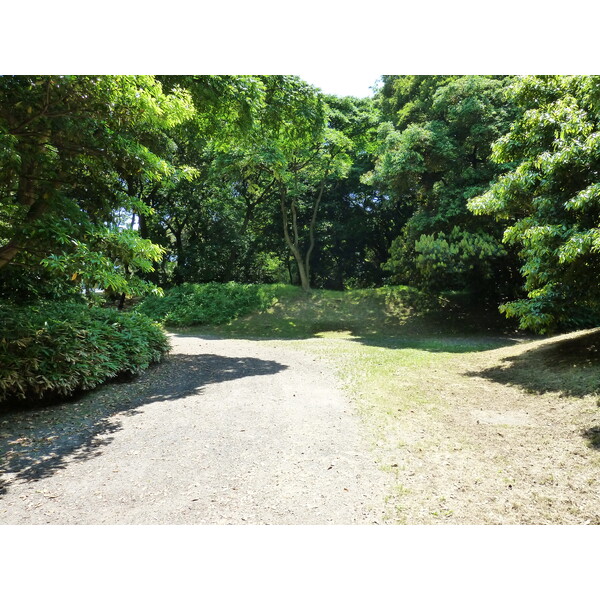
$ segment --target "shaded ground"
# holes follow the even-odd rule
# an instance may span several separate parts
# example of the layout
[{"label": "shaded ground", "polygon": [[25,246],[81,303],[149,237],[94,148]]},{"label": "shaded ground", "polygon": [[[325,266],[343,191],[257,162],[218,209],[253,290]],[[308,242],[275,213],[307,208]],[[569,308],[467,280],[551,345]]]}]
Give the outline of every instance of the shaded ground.
[{"label": "shaded ground", "polygon": [[597,359],[598,330],[515,344],[510,340],[475,338],[457,343],[453,339],[424,340],[420,347],[390,338],[387,342],[344,337],[328,337],[313,340],[314,352],[337,363],[340,376],[344,377],[377,444],[379,464],[395,477],[395,490],[389,502],[395,513],[390,522],[413,524],[600,524],[600,394],[600,370]]},{"label": "shaded ground", "polygon": [[373,523],[383,521],[386,474],[378,470],[350,405],[327,370],[306,354],[264,343],[173,335],[174,351],[167,361],[132,383],[110,385],[75,402],[22,413],[0,415],[0,449],[2,460],[0,523],[7,524],[282,524]]}]

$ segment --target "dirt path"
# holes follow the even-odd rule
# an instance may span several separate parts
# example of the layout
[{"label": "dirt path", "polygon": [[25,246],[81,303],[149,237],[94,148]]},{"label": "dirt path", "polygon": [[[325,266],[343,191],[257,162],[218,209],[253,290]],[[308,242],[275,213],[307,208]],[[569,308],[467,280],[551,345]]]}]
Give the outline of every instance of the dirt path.
[{"label": "dirt path", "polygon": [[26,413],[0,416],[0,524],[371,524],[385,521],[385,495],[390,476],[378,469],[353,408],[326,367],[313,356],[272,343],[172,335],[173,352],[166,362],[129,384],[110,385],[73,403]]}]

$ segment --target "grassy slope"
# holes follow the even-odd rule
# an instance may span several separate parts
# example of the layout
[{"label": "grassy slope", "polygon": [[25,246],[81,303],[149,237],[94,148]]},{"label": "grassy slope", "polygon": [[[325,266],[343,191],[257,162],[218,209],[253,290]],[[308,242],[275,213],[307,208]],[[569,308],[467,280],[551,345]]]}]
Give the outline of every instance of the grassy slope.
[{"label": "grassy slope", "polygon": [[[417,337],[464,333],[473,334],[507,331],[506,321],[499,316],[495,310],[480,313],[474,320],[473,314],[450,307],[440,310],[419,311],[402,300],[413,301],[409,288],[386,288],[357,290],[342,292],[326,290],[316,290],[308,294],[294,286],[277,286],[278,301],[268,310],[237,319],[228,324],[216,327],[204,326],[199,330],[237,337],[265,337],[289,339],[307,338],[323,332],[348,332],[355,336],[370,337],[392,336]],[[393,298],[389,297],[388,290],[397,291]]]},{"label": "grassy slope", "polygon": [[291,287],[269,311],[234,320],[227,326],[198,328],[197,332],[237,337],[275,339],[313,353],[334,364],[368,427],[383,468],[396,474],[396,485],[389,498],[391,523],[600,523],[599,490],[595,475],[599,466],[600,424],[597,407],[600,384],[600,334],[597,330],[547,338],[516,335],[497,314],[441,310],[422,313],[399,306],[389,307],[381,290],[344,292],[318,291],[307,297]]},{"label": "grassy slope", "polygon": [[491,354],[480,374],[485,378],[535,393],[551,392],[581,396],[600,393],[600,329],[550,337],[525,335],[514,330],[495,310],[476,312],[454,306],[424,311],[387,302],[385,290],[377,289],[342,292],[319,290],[307,295],[297,288],[287,286],[281,290],[278,302],[266,311],[239,318],[226,325],[197,327],[192,330],[201,333],[253,339],[322,340],[320,346],[327,349],[327,354],[344,356],[345,378],[353,381],[363,391],[389,398],[399,384],[406,389],[408,380],[415,371],[434,369],[439,364],[472,361],[476,353],[505,349]]}]

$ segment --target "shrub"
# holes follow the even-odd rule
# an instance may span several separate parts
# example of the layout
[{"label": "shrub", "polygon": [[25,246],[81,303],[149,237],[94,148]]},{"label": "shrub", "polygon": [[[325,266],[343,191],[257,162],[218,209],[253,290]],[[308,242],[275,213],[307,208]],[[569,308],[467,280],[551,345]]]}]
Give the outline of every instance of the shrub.
[{"label": "shrub", "polygon": [[419,290],[413,287],[401,285],[395,286],[385,286],[380,289],[385,295],[386,306],[390,313],[397,315],[403,315],[409,310],[420,312],[424,312],[431,310],[440,306],[441,299],[433,294]]},{"label": "shrub", "polygon": [[38,400],[49,396],[66,397],[77,391],[91,389],[108,380],[123,374],[137,374],[162,357],[169,348],[168,341],[160,326],[141,314],[119,312],[113,309],[91,308],[77,302],[53,302],[21,307],[4,304],[0,306],[3,316],[0,332],[0,401],[21,401]]},{"label": "shrub", "polygon": [[217,325],[226,323],[238,317],[257,311],[266,309],[274,303],[279,292],[286,286],[278,285],[241,284],[232,282],[228,283],[184,284],[171,288],[162,297],[149,296],[141,303],[137,310],[155,320],[170,326],[185,327],[196,325]]}]

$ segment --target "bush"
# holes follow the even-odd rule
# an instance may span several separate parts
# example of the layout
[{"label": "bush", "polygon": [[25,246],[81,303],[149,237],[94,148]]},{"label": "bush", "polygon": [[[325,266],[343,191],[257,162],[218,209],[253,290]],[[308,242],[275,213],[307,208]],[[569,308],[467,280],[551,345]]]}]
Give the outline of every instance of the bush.
[{"label": "bush", "polygon": [[252,312],[266,309],[274,303],[279,292],[287,286],[279,285],[241,284],[232,282],[228,283],[184,284],[171,288],[162,297],[149,296],[138,306],[137,310],[155,320],[170,326],[185,327],[196,325],[220,325]]},{"label": "bush", "polygon": [[49,396],[66,397],[77,391],[91,389],[119,375],[140,373],[152,363],[158,361],[169,348],[168,341],[160,326],[141,314],[119,312],[113,309],[89,308],[84,304],[73,302],[55,302],[22,307],[4,304],[0,306],[4,317],[0,331],[0,402],[38,400]]}]

